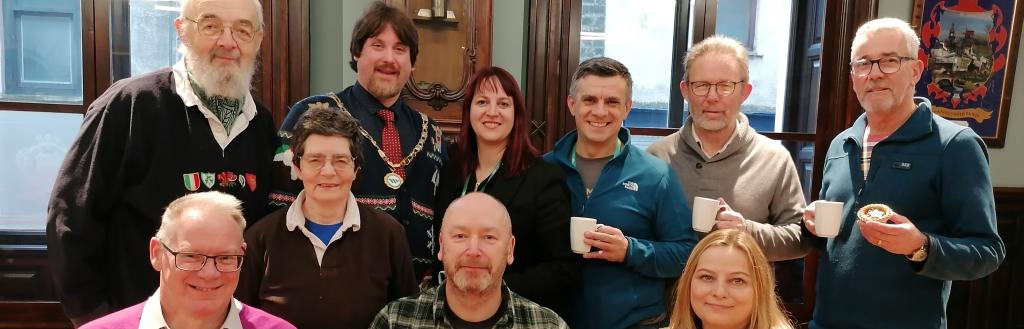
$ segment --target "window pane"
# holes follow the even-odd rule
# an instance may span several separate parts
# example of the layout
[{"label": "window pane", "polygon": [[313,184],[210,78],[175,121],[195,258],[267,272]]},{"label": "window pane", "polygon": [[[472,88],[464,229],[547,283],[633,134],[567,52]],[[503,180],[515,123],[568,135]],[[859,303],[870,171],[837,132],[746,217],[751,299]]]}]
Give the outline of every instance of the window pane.
[{"label": "window pane", "polygon": [[582,0],[581,25],[581,31],[585,33],[590,32],[605,32],[606,20],[607,15],[606,6],[607,8],[606,0]]},{"label": "window pane", "polygon": [[751,42],[751,26],[754,21],[751,16],[752,9],[756,9],[757,0],[723,0],[718,2],[717,12],[720,13],[716,19],[715,33],[719,35],[723,35],[731,37],[744,43],[749,45]]},{"label": "window pane", "polygon": [[0,231],[43,231],[45,227],[47,207],[52,186],[69,147],[76,136],[83,119],[81,114],[52,113],[7,111],[0,110],[0,154],[5,154],[0,159]]},{"label": "window pane", "polygon": [[173,65],[181,56],[177,51],[178,37],[174,27],[174,19],[178,17],[180,12],[178,1],[156,0],[117,0],[112,3],[111,32],[111,44],[113,49],[112,64],[112,77],[115,81],[124,78],[152,71],[164,67]]},{"label": "window pane", "polygon": [[633,107],[624,125],[634,127],[668,127],[668,110],[670,93],[678,91],[671,86],[672,57],[676,0],[650,0],[639,6],[635,1],[623,0],[584,0],[582,8],[580,55],[580,61],[593,57],[606,56],[624,63],[633,75]]},{"label": "window pane", "polygon": [[5,0],[0,5],[0,24],[0,46],[3,59],[0,63],[3,81],[0,85],[0,101],[82,104],[82,28],[80,0]]},{"label": "window pane", "polygon": [[752,93],[741,107],[741,111],[746,115],[752,127],[761,132],[814,132],[813,127],[808,131],[795,131],[793,122],[806,122],[808,116],[813,117],[813,113],[786,113],[786,88],[792,86],[787,79],[789,69],[791,29],[792,0],[781,0],[759,5],[757,0],[724,0],[718,2],[715,33],[733,37],[749,48],[749,60],[750,82],[753,86]]}]

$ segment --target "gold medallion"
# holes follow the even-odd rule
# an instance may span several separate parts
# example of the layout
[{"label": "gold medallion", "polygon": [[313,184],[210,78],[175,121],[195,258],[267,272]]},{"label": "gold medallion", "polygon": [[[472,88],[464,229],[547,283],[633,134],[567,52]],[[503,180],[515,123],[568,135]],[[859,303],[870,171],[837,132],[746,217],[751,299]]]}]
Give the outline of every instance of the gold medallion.
[{"label": "gold medallion", "polygon": [[384,177],[384,181],[385,185],[392,189],[396,190],[399,189],[404,182],[404,179],[399,175],[393,172],[389,172]]}]

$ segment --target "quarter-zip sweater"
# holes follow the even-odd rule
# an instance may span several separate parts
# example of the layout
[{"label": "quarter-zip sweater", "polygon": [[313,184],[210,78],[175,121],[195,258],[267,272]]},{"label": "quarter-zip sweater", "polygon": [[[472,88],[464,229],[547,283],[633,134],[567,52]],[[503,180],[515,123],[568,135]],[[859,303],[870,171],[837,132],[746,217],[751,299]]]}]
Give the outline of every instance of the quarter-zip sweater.
[{"label": "quarter-zip sweater", "polygon": [[[995,208],[986,148],[982,140],[971,129],[954,124],[932,113],[930,101],[915,97],[918,106],[909,119],[891,135],[874,146],[869,171],[865,181],[860,164],[867,117],[861,114],[852,127],[839,134],[831,143],[826,156],[820,199],[844,202],[844,216],[838,236],[828,239],[812,236],[804,229],[803,234],[821,250],[818,268],[816,305],[810,328],[946,328],[946,304],[949,297],[951,280],[974,280],[995,271],[1005,256],[1005,247],[996,230]],[[855,226],[856,212],[860,207],[874,203],[886,204],[895,212],[906,217],[923,233],[930,237],[928,257],[923,263],[910,262],[904,255],[891,253],[868,242]]]},{"label": "quarter-zip sweater", "polygon": [[619,228],[629,241],[624,263],[616,263],[603,260],[582,260],[581,276],[571,293],[568,322],[572,328],[626,328],[666,311],[666,284],[679,277],[697,238],[691,228],[690,211],[685,202],[685,196],[674,171],[663,161],[630,144],[629,131],[624,127],[617,133],[623,149],[606,164],[588,199],[580,174],[572,164],[573,149],[578,137],[576,130],[559,139],[552,151],[544,155],[544,160],[557,165],[566,172],[566,182],[571,194],[571,215],[595,218],[599,223]]}]

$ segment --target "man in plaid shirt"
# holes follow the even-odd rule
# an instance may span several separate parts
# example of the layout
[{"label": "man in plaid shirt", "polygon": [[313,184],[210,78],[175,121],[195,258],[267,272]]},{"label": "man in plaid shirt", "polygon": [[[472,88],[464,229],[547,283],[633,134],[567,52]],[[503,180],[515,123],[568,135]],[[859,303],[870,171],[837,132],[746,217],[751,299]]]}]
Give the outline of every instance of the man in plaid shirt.
[{"label": "man in plaid shirt", "polygon": [[452,202],[443,218],[440,236],[440,250],[438,256],[451,279],[443,281],[441,285],[423,291],[416,295],[397,300],[384,307],[377,315],[369,328],[568,328],[564,321],[552,311],[514,293],[503,284],[502,276],[506,266],[512,264],[515,239],[512,235],[509,213],[500,202],[487,194],[473,192]]}]

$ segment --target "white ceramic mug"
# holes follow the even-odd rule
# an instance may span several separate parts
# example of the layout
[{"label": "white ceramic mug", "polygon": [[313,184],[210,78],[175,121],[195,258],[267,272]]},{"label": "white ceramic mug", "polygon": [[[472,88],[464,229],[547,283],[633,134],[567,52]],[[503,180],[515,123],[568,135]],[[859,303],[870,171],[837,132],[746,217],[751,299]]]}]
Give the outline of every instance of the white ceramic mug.
[{"label": "white ceramic mug", "polygon": [[592,218],[582,217],[571,217],[570,228],[570,233],[571,249],[575,252],[581,254],[589,252],[592,247],[584,242],[584,232],[591,231],[597,228],[597,220]]},{"label": "white ceramic mug", "polygon": [[713,229],[720,205],[719,200],[707,198],[697,196],[699,197],[694,197],[692,213],[692,226],[695,231],[706,233]]},{"label": "white ceramic mug", "polygon": [[815,206],[815,216],[814,223],[816,234],[821,237],[835,237],[838,233],[842,221],[843,203],[830,201],[819,200],[814,202]]}]

